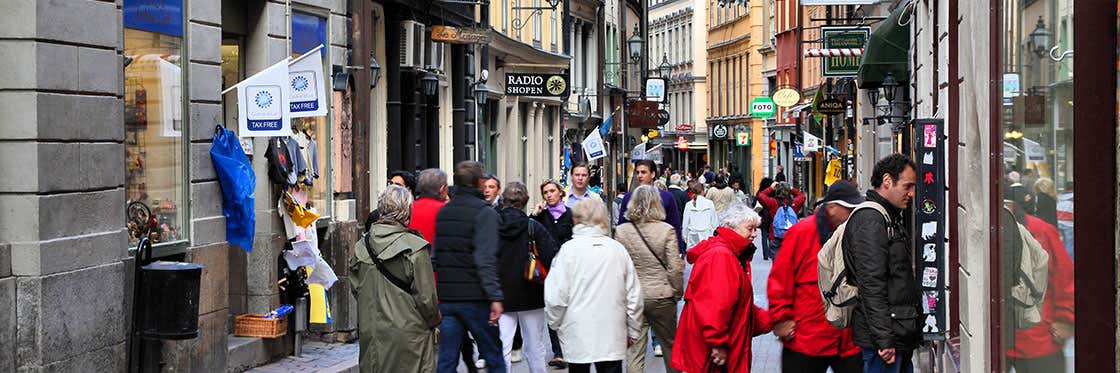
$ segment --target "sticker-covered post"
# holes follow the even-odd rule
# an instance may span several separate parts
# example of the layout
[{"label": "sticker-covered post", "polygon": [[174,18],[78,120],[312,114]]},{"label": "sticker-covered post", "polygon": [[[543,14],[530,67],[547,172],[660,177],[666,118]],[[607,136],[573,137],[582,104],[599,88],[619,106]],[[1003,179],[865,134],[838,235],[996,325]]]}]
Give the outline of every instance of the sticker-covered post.
[{"label": "sticker-covered post", "polygon": [[915,134],[912,158],[917,166],[917,184],[915,188],[913,230],[916,267],[920,278],[922,315],[921,320],[922,332],[926,340],[943,340],[948,328],[946,317],[948,310],[946,288],[949,274],[945,256],[947,220],[946,203],[946,161],[944,143],[944,127],[942,119],[916,119],[914,123]]}]

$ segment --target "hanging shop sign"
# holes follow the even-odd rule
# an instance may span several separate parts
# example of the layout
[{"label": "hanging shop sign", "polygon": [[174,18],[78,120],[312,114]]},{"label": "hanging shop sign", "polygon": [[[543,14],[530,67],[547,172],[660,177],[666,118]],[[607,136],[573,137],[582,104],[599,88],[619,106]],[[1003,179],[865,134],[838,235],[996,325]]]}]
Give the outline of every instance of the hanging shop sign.
[{"label": "hanging shop sign", "polygon": [[664,78],[656,78],[648,77],[645,79],[646,95],[647,99],[653,101],[661,103],[665,101],[666,81]]},{"label": "hanging shop sign", "polygon": [[1002,98],[1010,98],[1019,96],[1021,91],[1021,84],[1020,75],[1017,73],[1004,73],[1002,81]]},{"label": "hanging shop sign", "polygon": [[[866,46],[870,33],[870,27],[832,26],[821,26],[821,32],[823,49],[862,49]],[[857,76],[862,60],[862,55],[842,55],[838,56],[822,57],[822,75],[828,77]]]},{"label": "hanging shop sign", "polygon": [[759,97],[752,100],[750,104],[750,112],[753,117],[760,118],[772,118],[776,112],[776,106],[773,99],[766,97]]},{"label": "hanging shop sign", "polygon": [[815,136],[807,131],[803,131],[804,144],[802,150],[805,152],[815,152],[821,149],[822,142],[820,138]]},{"label": "hanging shop sign", "polygon": [[915,188],[914,225],[916,233],[914,237],[918,260],[917,273],[920,278],[922,316],[918,320],[926,340],[941,340],[947,327],[946,320],[947,307],[946,288],[945,244],[946,240],[945,183],[946,166],[945,161],[945,143],[943,133],[943,121],[939,119],[919,119],[914,121],[915,134],[913,148],[913,159],[918,160],[918,182]]},{"label": "hanging shop sign", "polygon": [[678,136],[678,138],[676,144],[676,148],[682,150],[688,150],[689,148],[689,143],[686,137],[684,136]]},{"label": "hanging shop sign", "polygon": [[228,88],[237,90],[239,137],[260,137],[291,136],[289,75],[288,64],[290,58],[286,58],[238,83],[235,87]]},{"label": "hanging shop sign", "polygon": [[592,131],[583,141],[581,145],[589,161],[593,161],[606,156],[606,152],[605,145],[599,131]]},{"label": "hanging shop sign", "polygon": [[664,109],[660,109],[658,112],[658,124],[659,126],[663,126],[668,123],[670,119],[670,115],[668,111]]},{"label": "hanging shop sign", "polygon": [[846,106],[844,102],[838,99],[832,98],[825,99],[816,104],[816,112],[825,115],[842,115],[846,114]]},{"label": "hanging shop sign", "polygon": [[652,101],[633,101],[627,104],[626,114],[627,126],[631,128],[637,128],[656,129],[658,126],[658,119],[659,103]]},{"label": "hanging shop sign", "polygon": [[327,115],[327,97],[324,75],[324,59],[316,52],[325,46],[321,44],[315,48],[292,61],[289,65],[289,87],[291,94],[289,106],[292,118],[323,116]]},{"label": "hanging shop sign", "polygon": [[751,146],[751,140],[750,131],[737,131],[735,135],[736,137],[736,146]]},{"label": "hanging shop sign", "polygon": [[1027,161],[1034,161],[1032,162],[1045,161],[1046,159],[1046,155],[1045,148],[1041,144],[1037,142],[1024,137],[1022,139],[1024,151]]},{"label": "hanging shop sign", "polygon": [[566,75],[560,74],[520,73],[506,73],[506,95],[517,96],[564,97],[568,95],[568,79]]},{"label": "hanging shop sign", "polygon": [[454,44],[489,44],[492,39],[488,29],[483,28],[463,27],[436,25],[432,27],[431,38],[433,41],[444,42]]},{"label": "hanging shop sign", "polygon": [[785,88],[777,90],[771,97],[774,103],[781,107],[791,107],[799,103],[801,99],[801,95],[798,90],[791,88]]},{"label": "hanging shop sign", "polygon": [[694,131],[694,127],[692,124],[686,123],[680,123],[675,126],[675,132],[680,133],[691,133]]},{"label": "hanging shop sign", "polygon": [[729,130],[726,124],[716,124],[711,127],[711,138],[717,140],[728,139],[729,134]]}]

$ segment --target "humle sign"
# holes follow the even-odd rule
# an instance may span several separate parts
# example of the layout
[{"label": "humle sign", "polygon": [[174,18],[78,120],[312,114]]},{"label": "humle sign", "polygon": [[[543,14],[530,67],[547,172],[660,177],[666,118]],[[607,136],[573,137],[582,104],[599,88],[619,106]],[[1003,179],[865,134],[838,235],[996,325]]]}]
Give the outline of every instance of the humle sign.
[{"label": "humle sign", "polygon": [[567,95],[568,87],[566,75],[556,74],[516,73],[507,73],[506,78],[506,94],[512,96],[534,96],[563,97]]}]

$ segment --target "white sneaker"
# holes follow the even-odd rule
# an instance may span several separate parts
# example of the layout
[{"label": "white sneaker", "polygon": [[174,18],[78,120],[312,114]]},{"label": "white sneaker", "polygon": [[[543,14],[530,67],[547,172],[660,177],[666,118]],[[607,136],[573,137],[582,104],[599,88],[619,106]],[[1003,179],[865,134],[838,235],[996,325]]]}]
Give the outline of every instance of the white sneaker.
[{"label": "white sneaker", "polygon": [[475,367],[478,369],[482,369],[486,368],[486,361],[482,359],[478,359],[475,363]]},{"label": "white sneaker", "polygon": [[663,355],[663,351],[661,346],[659,345],[658,345],[654,347],[654,355],[658,357],[664,356]]},{"label": "white sneaker", "polygon": [[511,362],[514,363],[518,363],[522,361],[522,351],[520,350],[513,350],[511,353]]}]

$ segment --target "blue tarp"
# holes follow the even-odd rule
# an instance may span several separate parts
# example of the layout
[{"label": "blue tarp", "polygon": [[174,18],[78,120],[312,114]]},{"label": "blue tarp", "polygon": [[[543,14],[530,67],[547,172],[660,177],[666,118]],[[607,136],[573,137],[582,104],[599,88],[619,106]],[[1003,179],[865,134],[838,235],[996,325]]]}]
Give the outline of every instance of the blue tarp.
[{"label": "blue tarp", "polygon": [[222,208],[226,221],[226,238],[229,243],[239,246],[247,252],[251,252],[255,227],[254,202],[255,177],[250,162],[241,146],[238,138],[234,133],[223,127],[217,127],[210,152],[211,158],[221,187],[223,201]]}]

